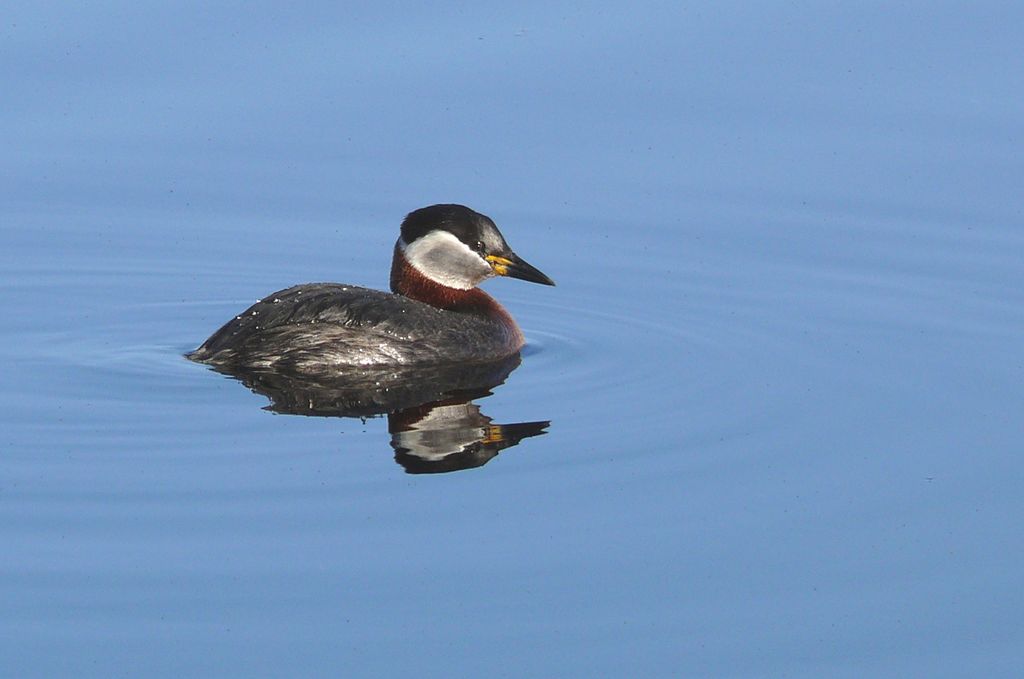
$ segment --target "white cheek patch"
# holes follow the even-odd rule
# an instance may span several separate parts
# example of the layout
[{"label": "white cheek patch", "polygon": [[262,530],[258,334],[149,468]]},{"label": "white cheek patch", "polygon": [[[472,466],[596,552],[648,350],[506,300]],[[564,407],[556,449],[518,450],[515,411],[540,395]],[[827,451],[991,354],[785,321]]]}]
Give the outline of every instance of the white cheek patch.
[{"label": "white cheek patch", "polygon": [[451,233],[439,230],[431,232],[409,244],[399,239],[399,246],[409,264],[429,279],[448,287],[466,290],[472,288],[485,279],[493,275],[490,265],[475,252]]}]

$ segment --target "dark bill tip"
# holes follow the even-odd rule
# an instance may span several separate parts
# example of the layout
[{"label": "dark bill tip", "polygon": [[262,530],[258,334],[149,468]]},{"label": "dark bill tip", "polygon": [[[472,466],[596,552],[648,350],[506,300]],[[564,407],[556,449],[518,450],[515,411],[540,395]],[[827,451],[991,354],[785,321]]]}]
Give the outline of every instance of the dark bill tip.
[{"label": "dark bill tip", "polygon": [[493,256],[488,258],[495,272],[500,275],[545,285],[554,286],[555,282],[548,276],[513,253],[506,257]]}]

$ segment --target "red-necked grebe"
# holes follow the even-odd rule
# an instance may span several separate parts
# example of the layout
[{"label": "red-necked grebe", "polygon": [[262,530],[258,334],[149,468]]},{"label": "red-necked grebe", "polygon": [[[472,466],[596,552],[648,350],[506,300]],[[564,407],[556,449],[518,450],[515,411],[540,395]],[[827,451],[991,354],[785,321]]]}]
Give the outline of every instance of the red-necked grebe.
[{"label": "red-necked grebe", "polygon": [[321,373],[348,366],[393,366],[490,361],[516,354],[524,344],[524,336],[508,312],[493,298],[475,286],[496,274],[552,286],[553,280],[515,255],[491,219],[462,205],[444,204],[417,209],[405,218],[394,251],[390,281],[391,293],[344,284],[318,283],[299,285],[269,295],[226,323],[188,358],[223,368],[277,369],[305,373]]}]

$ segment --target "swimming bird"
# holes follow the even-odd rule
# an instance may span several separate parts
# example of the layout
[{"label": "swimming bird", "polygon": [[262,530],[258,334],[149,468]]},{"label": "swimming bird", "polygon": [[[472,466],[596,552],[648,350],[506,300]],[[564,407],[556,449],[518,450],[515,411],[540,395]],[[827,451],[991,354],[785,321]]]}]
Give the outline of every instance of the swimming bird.
[{"label": "swimming bird", "polygon": [[495,299],[475,286],[493,276],[506,276],[546,285],[555,285],[550,278],[514,253],[491,218],[462,205],[438,204],[415,210],[404,218],[394,250],[390,278],[391,293],[350,285],[331,283],[313,283],[294,286],[268,295],[226,323],[187,358],[223,369],[267,369],[303,374],[323,374],[354,366],[386,368],[390,367],[494,361],[518,353],[526,340],[510,314]]}]

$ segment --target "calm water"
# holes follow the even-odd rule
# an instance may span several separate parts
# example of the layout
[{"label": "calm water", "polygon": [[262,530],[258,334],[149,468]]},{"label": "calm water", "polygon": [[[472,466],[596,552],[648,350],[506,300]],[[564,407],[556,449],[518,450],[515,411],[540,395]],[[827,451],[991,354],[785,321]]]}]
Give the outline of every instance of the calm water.
[{"label": "calm water", "polygon": [[[99,10],[17,3],[0,26],[4,104],[0,118],[0,359],[0,676],[392,676],[1021,677],[1024,437],[1024,194],[1022,9],[1008,5],[778,6],[655,3],[593,9],[549,2],[526,6],[372,9],[105,5]],[[551,423],[470,470],[412,475],[397,461],[387,420],[274,414],[266,397],[180,356],[258,297],[296,282],[332,280],[384,288],[398,222],[409,209],[440,201],[461,201],[493,216],[519,254],[559,281],[554,289],[504,279],[485,284],[518,318],[530,341],[519,369],[465,412],[496,424]]]}]

